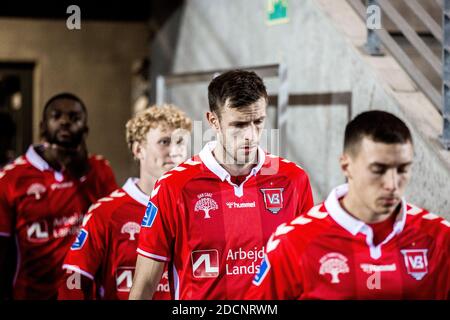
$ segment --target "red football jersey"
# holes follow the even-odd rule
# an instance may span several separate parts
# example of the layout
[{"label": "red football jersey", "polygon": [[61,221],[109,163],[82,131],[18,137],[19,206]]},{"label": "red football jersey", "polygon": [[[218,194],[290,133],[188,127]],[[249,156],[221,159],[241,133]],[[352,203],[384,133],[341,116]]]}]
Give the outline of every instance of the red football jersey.
[{"label": "red football jersey", "polygon": [[313,201],[308,175],[295,164],[273,155],[265,154],[262,149],[258,149],[258,163],[240,186],[233,184],[229,173],[216,161],[211,151],[214,147],[214,143],[208,143],[200,153],[167,173],[159,179],[153,190],[142,224],[138,253],[146,257],[161,261],[170,261],[169,276],[175,299],[241,299],[248,288],[264,254],[264,246],[271,234],[279,224],[290,220],[300,213],[312,207]]},{"label": "red football jersey", "polygon": [[[96,203],[92,205],[83,222],[82,228],[66,257],[63,268],[72,271],[77,271],[95,282],[100,299],[115,300],[127,300],[132,284],[137,257],[136,252],[140,229],[140,224],[143,218],[149,198],[136,185],[137,179],[129,178],[122,189],[116,190],[107,197],[101,199]],[[153,299],[170,299],[170,294],[167,271],[165,271]],[[68,285],[62,284],[63,289],[76,290],[68,277]]]},{"label": "red football jersey", "polygon": [[0,174],[0,236],[15,236],[17,249],[18,262],[14,280],[13,299],[50,299],[56,297],[60,281],[64,275],[61,269],[64,258],[78,231],[83,218],[83,214],[93,202],[115,190],[117,186],[112,170],[105,160],[99,156],[93,156],[89,158],[90,169],[87,175],[79,179],[74,179],[59,172],[53,171],[46,161],[39,156],[31,145],[25,156],[20,157],[13,163],[4,167]]},{"label": "red football jersey", "polygon": [[403,200],[391,232],[378,246],[372,243],[373,234],[370,226],[346,213],[341,207],[339,201],[348,191],[348,185],[341,185],[334,190],[324,203],[313,208],[308,213],[298,217],[288,224],[280,225],[267,244],[267,254],[247,296],[248,299],[450,299],[450,223],[434,214],[407,203]]}]

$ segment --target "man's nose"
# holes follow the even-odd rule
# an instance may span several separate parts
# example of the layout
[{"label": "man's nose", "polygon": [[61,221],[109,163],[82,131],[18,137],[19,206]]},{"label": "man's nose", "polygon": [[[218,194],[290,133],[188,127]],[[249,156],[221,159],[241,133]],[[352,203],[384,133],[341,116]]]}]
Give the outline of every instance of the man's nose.
[{"label": "man's nose", "polygon": [[59,119],[60,126],[61,125],[66,125],[70,124],[71,121],[69,115],[65,114],[62,114]]},{"label": "man's nose", "polygon": [[243,137],[247,140],[253,141],[257,136],[258,132],[258,129],[256,125],[252,123],[252,124],[249,125],[244,132],[244,136]]},{"label": "man's nose", "polygon": [[398,189],[398,183],[399,179],[397,171],[395,169],[391,169],[387,171],[384,180],[384,185],[385,189],[392,191],[394,191]]}]

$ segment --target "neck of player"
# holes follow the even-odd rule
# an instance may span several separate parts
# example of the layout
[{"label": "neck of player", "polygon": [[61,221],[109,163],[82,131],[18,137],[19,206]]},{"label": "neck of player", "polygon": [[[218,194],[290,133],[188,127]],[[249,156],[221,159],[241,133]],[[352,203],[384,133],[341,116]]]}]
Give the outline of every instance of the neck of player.
[{"label": "neck of player", "polygon": [[244,176],[248,175],[256,164],[258,159],[258,152],[255,152],[253,156],[248,159],[245,163],[239,163],[231,156],[229,154],[228,156],[224,146],[220,143],[218,143],[213,151],[213,155],[219,164],[232,176]]},{"label": "neck of player", "polygon": [[140,172],[140,177],[138,182],[137,185],[140,190],[147,195],[150,195],[153,188],[158,178],[144,171],[141,165]]},{"label": "neck of player", "polygon": [[381,222],[386,220],[398,211],[399,206],[390,212],[385,214],[381,214],[376,212],[371,209],[360,200],[350,189],[349,191],[343,198],[339,199],[340,204],[343,209],[349,214],[359,220],[369,224]]}]

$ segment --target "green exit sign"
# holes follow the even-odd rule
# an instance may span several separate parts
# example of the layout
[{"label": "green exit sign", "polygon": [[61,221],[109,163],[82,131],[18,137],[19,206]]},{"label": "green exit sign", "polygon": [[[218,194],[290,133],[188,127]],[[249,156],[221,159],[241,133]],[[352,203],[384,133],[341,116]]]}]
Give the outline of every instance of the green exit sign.
[{"label": "green exit sign", "polygon": [[268,25],[274,25],[279,24],[286,23],[289,21],[288,16],[288,0],[267,0],[267,6],[266,15],[267,19],[266,21]]}]

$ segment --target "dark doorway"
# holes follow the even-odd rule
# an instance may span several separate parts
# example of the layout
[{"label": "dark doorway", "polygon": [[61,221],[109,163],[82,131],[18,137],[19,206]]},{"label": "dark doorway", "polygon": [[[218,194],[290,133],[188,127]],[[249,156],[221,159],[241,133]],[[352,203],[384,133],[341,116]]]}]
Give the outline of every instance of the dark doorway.
[{"label": "dark doorway", "polygon": [[32,141],[32,99],[33,77],[34,63],[0,63],[0,168],[12,160],[19,155],[24,153]]}]

